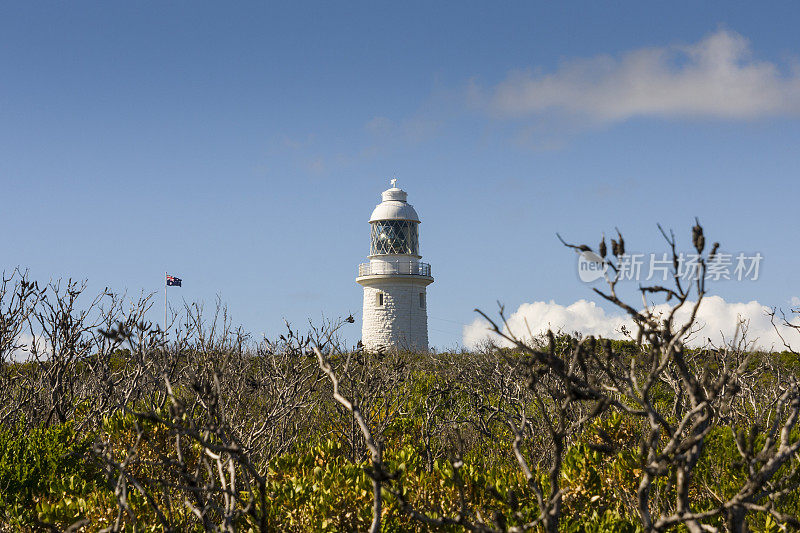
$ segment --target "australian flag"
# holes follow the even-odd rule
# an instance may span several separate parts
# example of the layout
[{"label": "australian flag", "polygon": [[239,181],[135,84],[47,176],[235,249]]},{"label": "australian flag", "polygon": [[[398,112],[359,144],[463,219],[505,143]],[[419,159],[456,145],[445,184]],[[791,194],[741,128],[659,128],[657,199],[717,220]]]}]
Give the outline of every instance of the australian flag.
[{"label": "australian flag", "polygon": [[176,286],[181,287],[182,280],[180,278],[173,276],[167,275],[166,278],[166,282],[167,286]]}]

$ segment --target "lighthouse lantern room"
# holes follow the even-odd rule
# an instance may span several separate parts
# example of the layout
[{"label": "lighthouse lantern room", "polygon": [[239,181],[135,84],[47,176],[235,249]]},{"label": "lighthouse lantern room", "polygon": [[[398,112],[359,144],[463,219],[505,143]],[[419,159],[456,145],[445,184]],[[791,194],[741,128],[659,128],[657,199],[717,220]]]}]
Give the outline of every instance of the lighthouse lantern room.
[{"label": "lighthouse lantern room", "polygon": [[378,352],[390,349],[428,351],[427,314],[427,286],[433,282],[430,265],[420,261],[418,226],[420,222],[417,212],[407,201],[407,193],[396,186],[397,179],[392,179],[390,188],[382,193],[382,202],[376,206],[370,218],[371,234],[369,262],[360,264],[356,281],[364,287],[362,341],[366,350]]}]

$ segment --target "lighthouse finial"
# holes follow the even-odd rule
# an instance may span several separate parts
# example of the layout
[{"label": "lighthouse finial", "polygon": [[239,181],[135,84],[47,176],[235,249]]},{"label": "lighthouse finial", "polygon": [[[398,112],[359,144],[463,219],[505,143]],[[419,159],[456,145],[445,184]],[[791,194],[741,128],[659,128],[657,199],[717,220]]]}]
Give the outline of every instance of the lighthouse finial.
[{"label": "lighthouse finial", "polygon": [[391,183],[392,188],[396,188],[396,184],[397,180],[398,179],[394,178],[390,180],[390,185]]}]

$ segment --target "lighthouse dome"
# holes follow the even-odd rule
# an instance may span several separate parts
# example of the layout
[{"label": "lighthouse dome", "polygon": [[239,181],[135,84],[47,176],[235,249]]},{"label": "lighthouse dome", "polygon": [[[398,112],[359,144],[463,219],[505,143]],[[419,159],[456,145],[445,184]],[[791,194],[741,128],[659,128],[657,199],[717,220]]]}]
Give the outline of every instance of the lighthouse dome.
[{"label": "lighthouse dome", "polygon": [[370,222],[382,220],[404,220],[420,222],[419,216],[413,206],[407,203],[407,193],[393,184],[392,188],[388,189],[382,193],[382,202],[376,206],[371,215]]}]

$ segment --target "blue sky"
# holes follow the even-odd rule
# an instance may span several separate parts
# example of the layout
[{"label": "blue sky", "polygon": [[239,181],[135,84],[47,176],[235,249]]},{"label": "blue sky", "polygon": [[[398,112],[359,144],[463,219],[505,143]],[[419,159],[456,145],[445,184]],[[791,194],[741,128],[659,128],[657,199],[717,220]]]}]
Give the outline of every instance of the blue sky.
[{"label": "blue sky", "polygon": [[[236,321],[255,334],[278,334],[284,318],[299,326],[323,316],[360,315],[361,289],[353,279],[368,250],[368,216],[393,175],[422,217],[421,249],[437,280],[429,289],[430,338],[441,349],[458,344],[477,307],[493,311],[499,299],[512,311],[524,303],[552,301],[565,307],[592,294],[577,276],[574,255],[559,244],[554,233],[591,244],[618,225],[632,251],[663,251],[655,222],[674,228],[687,246],[694,216],[699,216],[709,238],[731,252],[759,252],[765,257],[758,281],[716,283],[710,290],[728,301],[787,307],[799,293],[795,271],[800,260],[796,239],[800,133],[800,8],[796,3],[596,2],[545,3],[411,2],[292,3],[113,2],[5,3],[0,7],[0,191],[5,232],[0,233],[0,269],[27,268],[35,279],[86,278],[94,292],[106,286],[133,295],[162,290],[164,270],[184,278],[183,289],[170,289],[172,302],[224,300]],[[359,337],[358,322],[346,336],[352,343]],[[152,319],[162,313],[160,295]]]}]

